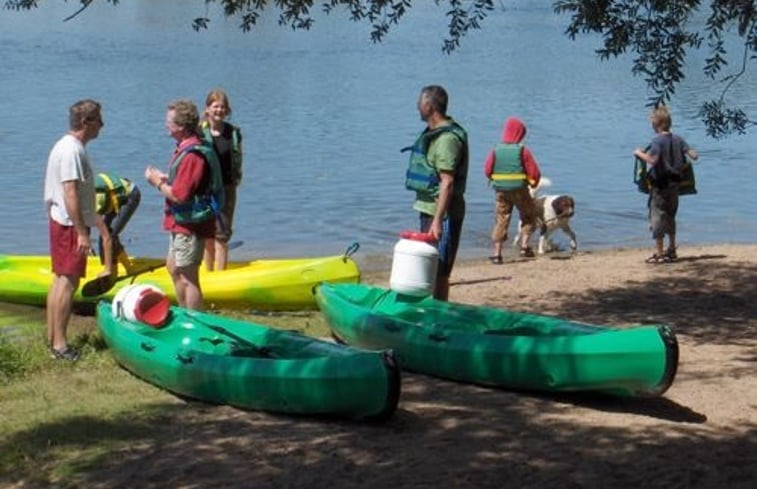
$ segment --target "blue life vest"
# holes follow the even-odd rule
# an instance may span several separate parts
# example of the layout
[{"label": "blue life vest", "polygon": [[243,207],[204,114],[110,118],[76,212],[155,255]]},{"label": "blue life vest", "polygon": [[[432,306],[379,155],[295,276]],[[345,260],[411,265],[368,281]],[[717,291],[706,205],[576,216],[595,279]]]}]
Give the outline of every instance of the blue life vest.
[{"label": "blue life vest", "polygon": [[401,151],[411,151],[406,177],[405,185],[408,190],[414,191],[426,194],[432,197],[438,197],[440,179],[437,169],[428,162],[427,155],[428,148],[433,140],[443,133],[447,132],[451,132],[463,142],[465,151],[467,151],[467,133],[461,126],[454,121],[452,123],[430,130],[427,128],[421,133],[412,146],[405,148]]},{"label": "blue life vest", "polygon": [[214,149],[206,144],[195,144],[184,148],[174,159],[171,164],[168,181],[169,185],[174,181],[179,166],[186,155],[191,151],[202,155],[207,164],[210,171],[210,184],[204,192],[196,194],[190,202],[178,204],[174,203],[169,208],[177,223],[183,224],[203,222],[219,214],[224,203],[224,189],[220,167],[217,156]]}]

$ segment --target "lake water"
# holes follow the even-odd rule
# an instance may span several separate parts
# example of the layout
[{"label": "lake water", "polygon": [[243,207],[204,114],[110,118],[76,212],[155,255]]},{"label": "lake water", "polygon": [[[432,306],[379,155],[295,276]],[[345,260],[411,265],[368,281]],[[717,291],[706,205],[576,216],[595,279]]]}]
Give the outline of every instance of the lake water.
[{"label": "lake water", "polygon": [[[0,253],[47,254],[47,222],[42,202],[44,170],[51,145],[67,130],[67,108],[79,98],[92,97],[104,103],[105,129],[88,147],[96,169],[117,172],[142,184],[143,202],[123,236],[130,253],[162,257],[167,243],[160,226],[162,201],[143,180],[146,164],[166,165],[174,144],[163,125],[166,104],[177,97],[191,97],[201,108],[209,88],[221,87],[231,96],[233,119],[245,136],[245,175],[238,200],[235,238],[245,243],[232,253],[235,259],[336,254],[357,240],[363,257],[390,257],[400,230],[417,227],[417,216],[411,209],[413,195],[403,188],[407,156],[399,152],[422,128],[415,105],[420,87],[432,83],[444,85],[450,94],[449,112],[470,131],[471,163],[467,196],[468,210],[461,249],[462,257],[487,256],[493,197],[482,174],[483,161],[492,145],[499,140],[504,119],[512,114],[524,119],[529,129],[527,142],[552,185],[548,193],[571,193],[578,203],[574,224],[581,250],[652,245],[646,222],[646,199],[632,184],[632,150],[651,140],[644,81],[630,76],[630,59],[600,63],[593,53],[597,38],[571,42],[562,34],[568,18],[555,16],[548,1],[507,1],[486,19],[481,30],[470,34],[457,52],[445,56],[440,50],[447,20],[432,2],[419,2],[383,44],[371,44],[368,25],[349,22],[343,13],[319,16],[312,30],[298,33],[278,26],[274,15],[268,15],[254,32],[243,34],[233,22],[213,14],[209,31],[197,33],[190,28],[191,18],[205,14],[203,3],[138,1],[113,6],[98,1],[71,22],[61,22],[78,7],[74,3],[50,2],[31,12],[0,11],[0,36],[4,50],[0,73],[4,95],[0,101],[4,121],[0,127],[1,184],[0,219],[5,228]],[[674,126],[701,154],[697,170],[699,195],[682,199],[678,236],[681,245],[757,241],[756,138],[753,134],[717,141],[707,138],[696,114],[701,103],[720,94],[698,71],[707,53],[692,53],[689,76],[672,102]],[[729,94],[753,115],[757,112],[757,81],[754,74]]]}]

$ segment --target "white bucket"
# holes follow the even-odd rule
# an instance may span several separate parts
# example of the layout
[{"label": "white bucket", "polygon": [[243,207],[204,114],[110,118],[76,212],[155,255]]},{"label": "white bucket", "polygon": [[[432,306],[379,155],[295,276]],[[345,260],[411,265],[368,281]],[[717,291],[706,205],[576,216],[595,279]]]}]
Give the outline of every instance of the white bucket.
[{"label": "white bucket", "polygon": [[155,327],[163,326],[168,316],[170,306],[170,302],[167,296],[158,288],[152,285],[140,284],[133,284],[121,288],[115,296],[112,302],[112,316],[119,317],[132,321],[142,322]]},{"label": "white bucket", "polygon": [[402,238],[395,244],[390,279],[390,288],[397,292],[416,296],[429,295],[433,293],[438,265],[438,251],[436,247],[426,242]]}]

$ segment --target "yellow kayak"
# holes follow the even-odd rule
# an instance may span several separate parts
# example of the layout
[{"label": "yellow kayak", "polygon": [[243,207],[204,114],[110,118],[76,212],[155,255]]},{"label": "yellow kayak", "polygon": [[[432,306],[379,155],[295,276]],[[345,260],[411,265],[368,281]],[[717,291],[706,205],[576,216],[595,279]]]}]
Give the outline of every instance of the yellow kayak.
[{"label": "yellow kayak", "polygon": [[[200,282],[206,308],[278,310],[312,309],[316,307],[312,291],[313,286],[323,281],[355,283],[360,281],[359,268],[348,252],[342,255],[308,258],[257,260],[246,262],[229,262],[227,270],[209,272],[200,267]],[[5,255],[0,254],[0,302],[45,306],[48,289],[52,280],[51,262],[49,256]],[[175,302],[174,286],[161,258],[132,258],[131,272],[156,267],[154,270],[120,282],[102,296],[82,297],[81,286],[96,278],[103,268],[97,257],[91,257],[88,262],[86,277],[82,279],[74,299],[75,305],[92,304],[103,298],[111,300],[119,288],[131,283],[156,285]],[[126,271],[119,265],[118,276],[128,275]]]}]

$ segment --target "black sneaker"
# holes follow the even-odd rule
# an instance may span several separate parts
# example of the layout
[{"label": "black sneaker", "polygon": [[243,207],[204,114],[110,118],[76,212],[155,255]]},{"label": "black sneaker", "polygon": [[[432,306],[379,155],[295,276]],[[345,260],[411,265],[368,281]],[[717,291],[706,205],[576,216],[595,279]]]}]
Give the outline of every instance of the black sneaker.
[{"label": "black sneaker", "polygon": [[67,345],[63,350],[52,349],[52,358],[60,360],[77,361],[80,357],[80,353],[75,349]]}]

